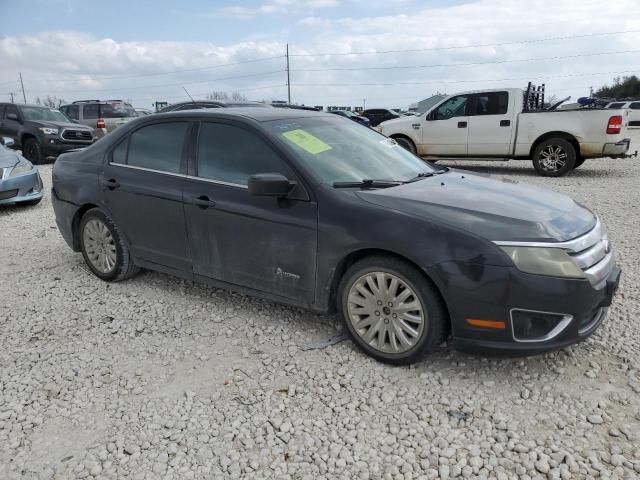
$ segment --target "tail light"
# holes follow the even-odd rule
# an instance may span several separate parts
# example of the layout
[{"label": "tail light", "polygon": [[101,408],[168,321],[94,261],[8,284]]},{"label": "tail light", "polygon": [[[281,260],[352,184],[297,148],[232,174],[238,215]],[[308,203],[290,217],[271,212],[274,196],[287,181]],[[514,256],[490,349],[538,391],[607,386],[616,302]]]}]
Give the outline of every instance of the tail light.
[{"label": "tail light", "polygon": [[611,116],[609,119],[606,131],[607,134],[619,134],[621,130],[623,122],[623,120],[622,116],[618,115],[614,116]]},{"label": "tail light", "polygon": [[98,118],[97,123],[96,127],[99,129],[103,129],[107,127],[106,126],[104,119],[99,119]]}]

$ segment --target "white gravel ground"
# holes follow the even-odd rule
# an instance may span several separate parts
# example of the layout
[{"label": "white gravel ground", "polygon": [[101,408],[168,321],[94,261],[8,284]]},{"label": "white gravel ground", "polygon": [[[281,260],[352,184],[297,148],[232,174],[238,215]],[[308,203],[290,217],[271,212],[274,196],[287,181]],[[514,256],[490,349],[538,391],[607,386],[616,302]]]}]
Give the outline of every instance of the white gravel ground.
[{"label": "white gravel ground", "polygon": [[[552,180],[535,176],[529,163],[461,164],[465,168],[541,185],[569,194],[598,213],[608,227],[623,273],[622,284],[608,319],[590,340],[565,350],[532,358],[501,360],[472,357],[444,348],[410,369],[381,365],[358,352],[349,340],[321,350],[301,351],[306,342],[332,336],[341,327],[333,316],[325,317],[149,272],[119,284],[105,284],[89,273],[80,255],[71,252],[56,229],[49,196],[37,207],[10,207],[0,213],[0,478],[77,478],[188,479],[192,478],[367,479],[478,478],[515,479],[640,478],[640,208],[640,160],[591,160],[567,177]],[[51,181],[51,165],[40,168],[48,192]]]}]

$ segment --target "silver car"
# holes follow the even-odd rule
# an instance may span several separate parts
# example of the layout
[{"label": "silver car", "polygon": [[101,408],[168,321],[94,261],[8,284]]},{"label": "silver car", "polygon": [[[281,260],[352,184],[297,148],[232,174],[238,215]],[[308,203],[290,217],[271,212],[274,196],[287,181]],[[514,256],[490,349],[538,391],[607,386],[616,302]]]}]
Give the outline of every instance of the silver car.
[{"label": "silver car", "polygon": [[8,148],[14,146],[14,140],[7,137],[0,137],[0,205],[13,204],[19,203],[33,205],[39,203],[43,196],[43,185],[37,167],[25,158],[19,153]]},{"label": "silver car", "polygon": [[95,128],[98,137],[100,138],[131,120],[138,117],[138,113],[130,104],[120,100],[108,100],[104,101],[96,100],[81,100],[60,107],[59,109],[70,118],[76,122],[82,124]]}]

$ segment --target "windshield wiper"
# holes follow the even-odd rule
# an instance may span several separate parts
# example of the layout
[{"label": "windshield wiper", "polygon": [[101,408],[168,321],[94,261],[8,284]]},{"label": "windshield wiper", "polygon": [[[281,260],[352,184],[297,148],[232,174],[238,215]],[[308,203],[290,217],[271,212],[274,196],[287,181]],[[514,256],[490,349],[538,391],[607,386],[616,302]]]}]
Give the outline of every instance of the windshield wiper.
[{"label": "windshield wiper", "polygon": [[393,180],[384,180],[364,179],[360,181],[355,181],[333,182],[333,188],[360,188],[364,189],[377,188],[386,188],[395,186],[403,184],[405,182]]},{"label": "windshield wiper", "polygon": [[410,183],[418,181],[424,178],[426,178],[430,177],[434,175],[434,172],[420,172],[414,177],[406,181],[405,183]]}]

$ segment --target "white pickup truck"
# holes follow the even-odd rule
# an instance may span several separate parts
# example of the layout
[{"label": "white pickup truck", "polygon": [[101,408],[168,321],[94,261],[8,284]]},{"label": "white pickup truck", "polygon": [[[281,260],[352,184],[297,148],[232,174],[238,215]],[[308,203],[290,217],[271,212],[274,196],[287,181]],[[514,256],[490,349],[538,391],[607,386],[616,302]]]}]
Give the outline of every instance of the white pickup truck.
[{"label": "white pickup truck", "polygon": [[572,110],[532,109],[527,101],[528,93],[521,89],[497,89],[465,92],[448,96],[418,116],[408,116],[383,122],[376,128],[379,132],[394,139],[405,148],[428,160],[450,159],[497,160],[520,159],[532,159],[534,167],[539,174],[546,176],[560,176],[581,165],[588,158],[626,156],[630,144],[626,122],[627,110],[584,108]]}]

